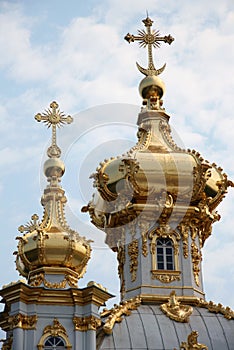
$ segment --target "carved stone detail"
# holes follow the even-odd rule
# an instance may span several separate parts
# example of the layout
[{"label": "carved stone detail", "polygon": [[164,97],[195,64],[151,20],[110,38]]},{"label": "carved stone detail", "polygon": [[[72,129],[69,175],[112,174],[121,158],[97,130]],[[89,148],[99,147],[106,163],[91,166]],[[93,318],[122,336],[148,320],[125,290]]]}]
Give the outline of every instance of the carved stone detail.
[{"label": "carved stone detail", "polygon": [[187,322],[189,321],[189,317],[192,313],[193,312],[193,308],[191,306],[187,305],[182,305],[177,299],[175,291],[170,292],[170,299],[169,297],[168,303],[162,304],[160,307],[163,312],[170,318],[178,322]]},{"label": "carved stone detail", "polygon": [[138,296],[133,299],[121,302],[119,305],[114,305],[114,306],[111,310],[104,309],[101,315],[103,317],[109,316],[108,317],[104,324],[103,329],[106,334],[111,334],[114,326],[116,322],[120,323],[123,319],[122,316],[124,315],[128,316],[131,314],[131,310],[135,310],[140,306],[141,302],[141,300],[139,296]]},{"label": "carved stone detail", "polygon": [[84,317],[79,317],[75,316],[73,319],[73,321],[75,328],[76,331],[80,331],[84,332],[90,330],[94,330],[95,332],[97,328],[101,326],[101,321],[100,319],[96,317],[91,315],[92,316]]},{"label": "carved stone detail", "polygon": [[187,342],[182,342],[180,348],[180,349],[185,350],[208,350],[208,347],[206,345],[198,343],[198,333],[197,331],[193,331],[188,335]]},{"label": "carved stone detail", "polygon": [[138,246],[138,240],[135,240],[130,243],[129,242],[128,249],[128,254],[130,258],[130,267],[131,279],[133,283],[136,279],[136,275],[138,267],[138,255],[139,251]]},{"label": "carved stone detail", "polygon": [[30,315],[30,316],[19,313],[18,314],[11,316],[9,316],[8,321],[8,322],[11,326],[14,330],[14,328],[31,329],[36,329],[37,317],[36,315]]}]

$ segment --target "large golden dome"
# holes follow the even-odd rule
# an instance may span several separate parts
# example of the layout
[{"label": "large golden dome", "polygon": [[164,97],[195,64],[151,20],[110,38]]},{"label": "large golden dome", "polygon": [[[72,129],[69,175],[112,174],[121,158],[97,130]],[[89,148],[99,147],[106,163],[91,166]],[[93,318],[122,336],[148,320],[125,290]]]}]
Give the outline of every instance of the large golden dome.
[{"label": "large golden dome", "polygon": [[[161,109],[152,109],[144,108],[138,119],[138,143],[123,156],[106,160],[99,165],[96,173],[92,175],[97,192],[92,200],[84,210],[88,210],[96,226],[103,229],[115,227],[119,221],[119,226],[130,222],[143,212],[155,208],[153,213],[158,212],[158,218],[165,208],[180,211],[180,218],[185,214],[189,206],[193,207],[195,211],[206,210],[210,218],[218,217],[214,210],[222,199],[229,184],[226,174],[217,166],[203,159],[199,153],[193,150],[185,150],[178,147],[172,139],[168,122],[169,116]],[[168,221],[170,216],[168,213]]]},{"label": "large golden dome", "polygon": [[[158,47],[162,41],[171,44],[174,39],[169,35],[163,37],[159,36],[159,32],[150,30],[153,22],[148,16],[143,22],[147,30],[138,31],[138,35],[126,34],[125,39],[129,42],[139,41],[141,47],[148,47],[148,68],[143,68],[137,63],[138,70],[146,76],[140,83],[139,88],[140,95],[143,99],[143,106],[138,117],[138,143],[122,156],[114,157],[101,163],[97,169],[96,173],[92,175],[97,191],[83,211],[89,211],[93,223],[107,233],[107,242],[115,251],[122,234],[119,228],[132,223],[135,219],[139,220],[144,216],[153,217],[156,223],[170,224],[175,228],[185,216],[189,220],[197,220],[202,226],[201,246],[210,234],[211,230],[211,223],[220,218],[215,209],[225,195],[228,186],[232,184],[220,167],[210,163],[202,158],[200,154],[194,150],[186,150],[179,147],[172,138],[169,123],[170,118],[163,107],[162,97],[165,91],[165,85],[158,75],[163,72],[165,65],[159,69],[155,69],[152,53],[152,47]],[[147,219],[143,219],[142,226]]]}]

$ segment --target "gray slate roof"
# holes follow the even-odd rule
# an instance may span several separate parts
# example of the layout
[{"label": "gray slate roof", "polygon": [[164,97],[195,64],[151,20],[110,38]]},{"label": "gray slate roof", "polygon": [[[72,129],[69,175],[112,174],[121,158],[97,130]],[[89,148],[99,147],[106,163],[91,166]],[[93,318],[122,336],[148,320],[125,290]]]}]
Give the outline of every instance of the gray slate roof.
[{"label": "gray slate roof", "polygon": [[128,350],[132,349],[137,350],[179,350],[182,342],[187,342],[188,335],[194,330],[199,331],[198,342],[207,346],[209,350],[234,350],[234,320],[228,320],[221,314],[216,314],[209,312],[206,308],[194,307],[193,313],[190,317],[188,323],[179,323],[168,318],[160,309],[160,305],[142,305],[136,310],[134,310],[130,316],[123,316],[122,323],[116,323],[113,329],[113,333],[110,335],[99,334],[98,345],[97,350]]}]

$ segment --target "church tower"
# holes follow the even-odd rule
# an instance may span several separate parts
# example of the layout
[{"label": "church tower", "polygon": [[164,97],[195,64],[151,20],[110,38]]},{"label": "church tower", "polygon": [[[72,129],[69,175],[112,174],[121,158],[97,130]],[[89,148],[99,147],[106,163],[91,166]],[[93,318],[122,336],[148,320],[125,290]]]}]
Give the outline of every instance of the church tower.
[{"label": "church tower", "polygon": [[90,281],[86,288],[78,289],[77,284],[79,279],[84,275],[91,252],[90,242],[69,227],[66,221],[65,214],[66,197],[65,192],[61,187],[60,182],[65,170],[64,164],[60,158],[61,151],[57,144],[56,135],[56,128],[73,121],[71,116],[66,116],[59,108],[57,102],[52,102],[49,109],[42,114],[36,114],[35,119],[39,122],[43,122],[52,129],[52,142],[47,151],[48,158],[44,164],[44,172],[48,182],[41,199],[44,211],[42,220],[40,222],[38,215],[34,214],[28,224],[18,227],[21,234],[18,238],[18,249],[15,253],[17,269],[22,276],[26,278],[27,282],[20,281],[4,286],[0,292],[5,308],[0,315],[0,325],[7,335],[6,339],[3,343],[2,350],[38,350],[67,349],[92,350],[96,349],[96,330],[101,324],[100,316],[98,310],[111,296],[102,286]]},{"label": "church tower", "polygon": [[152,50],[164,42],[170,44],[174,41],[171,35],[161,37],[158,31],[152,30],[153,21],[148,16],[143,21],[146,29],[138,31],[138,35],[127,34],[125,38],[129,43],[139,41],[140,46],[148,48],[148,68],[143,68],[137,63],[138,70],[145,75],[139,86],[139,91],[143,101],[143,106],[138,116],[138,143],[125,154],[112,158],[101,163],[93,177],[97,191],[87,206],[82,209],[89,212],[93,225],[106,232],[106,242],[117,255],[121,290],[121,304],[103,312],[103,327],[98,336],[98,349],[184,349],[211,349],[215,350],[234,349],[234,312],[228,308],[206,301],[203,288],[202,269],[202,249],[212,230],[212,224],[221,218],[216,209],[225,196],[228,187],[233,185],[221,168],[205,160],[197,151],[181,149],[172,138],[169,123],[170,117],[164,109],[162,99],[166,87],[159,76],[166,67],[156,69],[153,60]]}]

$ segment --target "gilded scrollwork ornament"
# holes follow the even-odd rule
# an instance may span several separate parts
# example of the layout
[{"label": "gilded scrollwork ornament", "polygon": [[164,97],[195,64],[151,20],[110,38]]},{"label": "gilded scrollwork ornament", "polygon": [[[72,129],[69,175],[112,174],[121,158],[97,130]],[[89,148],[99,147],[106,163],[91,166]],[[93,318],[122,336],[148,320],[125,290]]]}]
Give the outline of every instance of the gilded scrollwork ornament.
[{"label": "gilded scrollwork ornament", "polygon": [[202,255],[200,250],[198,248],[195,242],[192,242],[191,245],[191,252],[193,267],[193,272],[195,281],[198,287],[199,286],[200,286],[199,276],[200,272],[200,264],[202,259]]},{"label": "gilded scrollwork ornament", "polygon": [[53,325],[48,325],[44,328],[42,336],[37,346],[38,350],[43,350],[44,348],[44,343],[47,338],[51,336],[56,337],[61,337],[65,340],[66,348],[67,349],[72,349],[72,346],[69,340],[69,338],[67,332],[65,328],[59,321],[57,318],[54,318],[53,323]]},{"label": "gilded scrollwork ornament", "polygon": [[162,304],[160,307],[163,312],[170,318],[178,322],[188,322],[189,318],[193,311],[193,308],[190,306],[181,304],[178,299],[176,295],[175,291],[172,291],[169,298],[168,303]]},{"label": "gilded scrollwork ornament", "polygon": [[142,254],[145,258],[148,254],[148,233],[151,223],[148,217],[143,215],[141,215],[139,220],[138,221],[138,225],[140,230],[141,238],[142,250]]},{"label": "gilded scrollwork ornament", "polygon": [[104,322],[104,324],[103,329],[106,334],[111,334],[114,326],[116,322],[120,323],[123,319],[122,316],[124,315],[128,316],[131,314],[131,310],[136,310],[141,304],[141,298],[139,296],[135,297],[135,298],[120,302],[120,304],[118,305],[114,305],[113,309],[107,310],[109,309],[104,309],[101,315],[102,318],[107,317],[107,318]]},{"label": "gilded scrollwork ornament", "polygon": [[152,279],[156,279],[163,283],[170,283],[177,280],[177,281],[181,280],[181,275],[180,271],[166,271],[164,272],[156,270],[153,270],[151,271],[152,275]]},{"label": "gilded scrollwork ornament", "polygon": [[62,325],[57,318],[54,318],[53,323],[53,325],[49,325],[44,328],[43,333],[44,334],[48,333],[53,336],[59,336],[57,335],[62,334],[67,335],[66,329]]},{"label": "gilded scrollwork ornament", "polygon": [[178,228],[180,232],[182,240],[183,246],[183,257],[187,259],[189,255],[188,243],[189,235],[189,227],[184,223],[180,223],[178,226]]},{"label": "gilded scrollwork ornament", "polygon": [[55,282],[51,282],[47,280],[44,273],[42,272],[40,273],[34,274],[30,276],[29,280],[29,284],[32,286],[36,287],[42,285],[42,283],[45,287],[55,289],[63,289],[67,287],[67,285],[71,287],[75,287],[77,286],[78,276],[76,277],[66,273],[63,279],[59,281]]},{"label": "gilded scrollwork ornament", "polygon": [[36,329],[37,317],[36,315],[30,315],[30,316],[20,313],[19,313],[12,316],[9,316],[8,321],[12,328],[32,329]]},{"label": "gilded scrollwork ornament", "polygon": [[138,256],[139,252],[138,245],[138,240],[135,240],[128,244],[128,254],[130,258],[130,267],[131,279],[133,283],[136,279],[136,275],[138,267]]},{"label": "gilded scrollwork ornament", "polygon": [[210,312],[215,313],[219,313],[224,315],[224,316],[227,320],[231,320],[234,319],[234,312],[229,306],[225,307],[220,303],[216,304],[212,301],[210,301],[208,302],[203,299],[201,299],[197,302],[197,306],[204,308],[205,308]]},{"label": "gilded scrollwork ornament", "polygon": [[122,299],[125,293],[125,281],[124,270],[124,266],[126,261],[125,252],[125,245],[123,244],[119,244],[118,247],[117,255],[118,263],[118,273],[120,280],[120,289],[121,297]]}]

